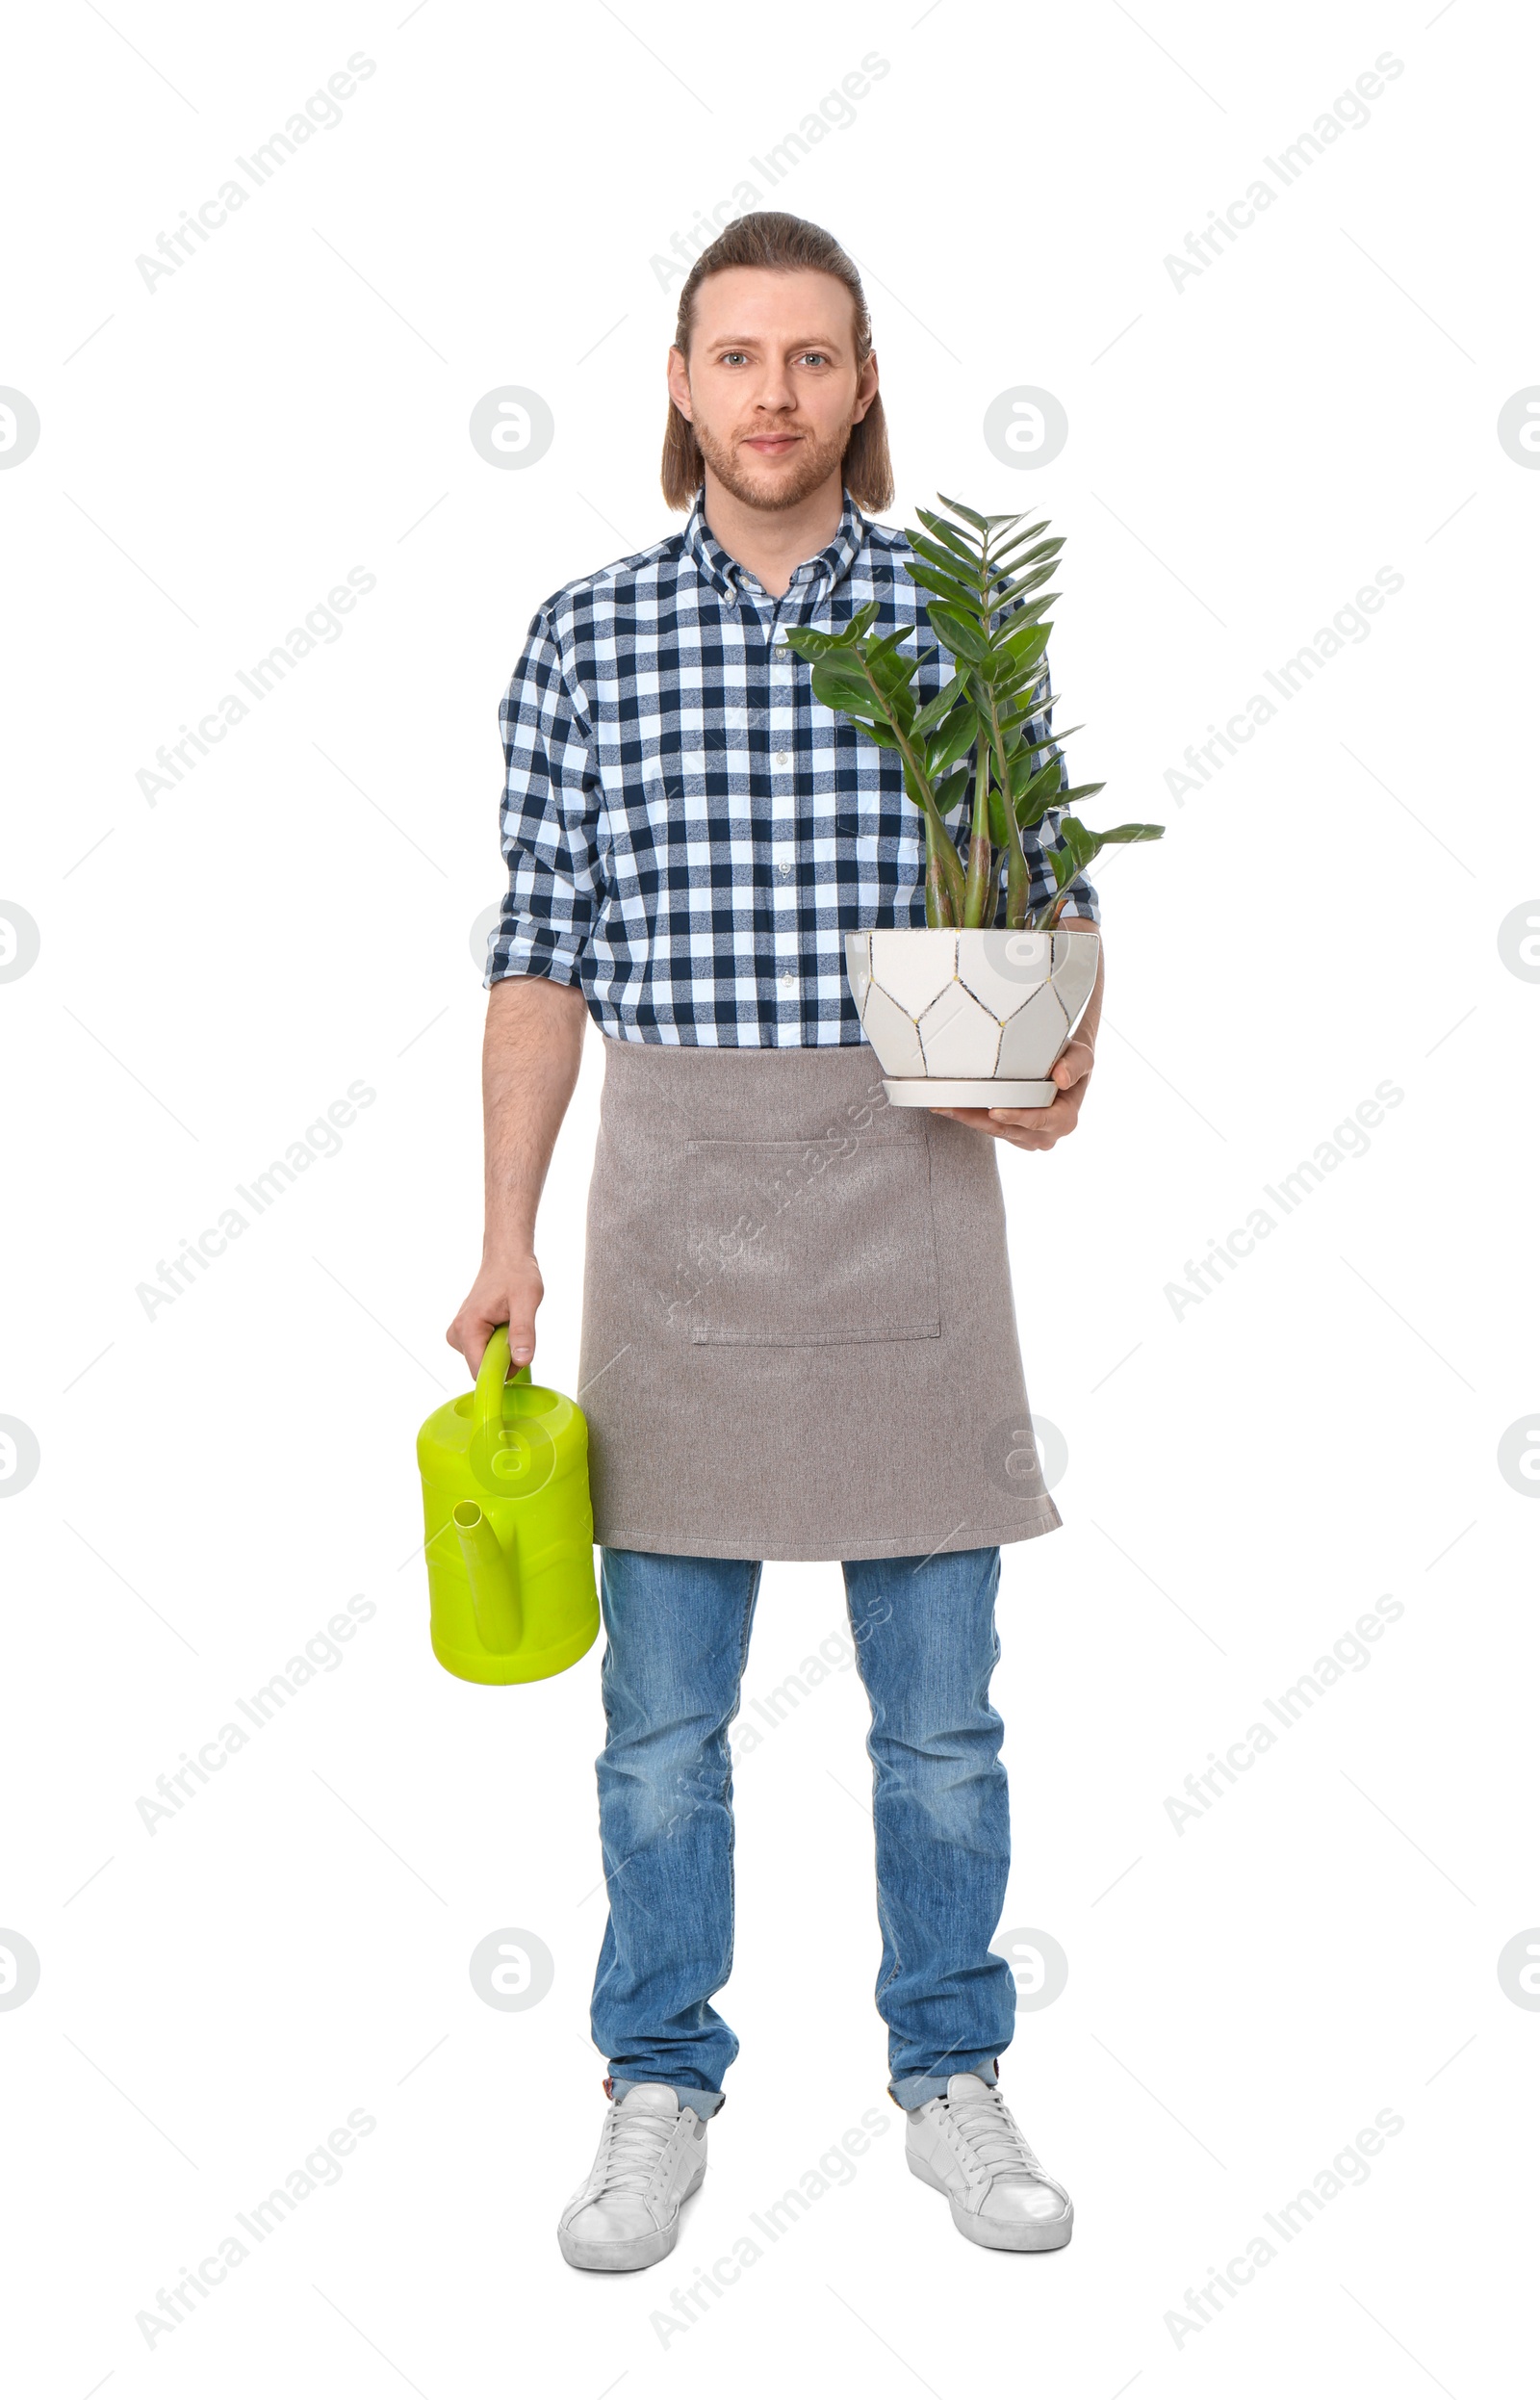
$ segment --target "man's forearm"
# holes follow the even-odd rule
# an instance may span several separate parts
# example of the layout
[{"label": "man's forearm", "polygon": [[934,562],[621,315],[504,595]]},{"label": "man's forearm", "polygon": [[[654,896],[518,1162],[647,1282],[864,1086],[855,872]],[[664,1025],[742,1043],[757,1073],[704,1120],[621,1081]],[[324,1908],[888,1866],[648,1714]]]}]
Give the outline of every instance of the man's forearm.
[{"label": "man's forearm", "polygon": [[482,1081],[485,1138],[485,1259],[504,1259],[532,1253],[538,1204],[558,1131],[578,1077],[588,1011],[580,990],[539,975],[506,977],[492,987],[485,1028]]},{"label": "man's forearm", "polygon": [[492,1330],[506,1324],[512,1363],[521,1368],[532,1358],[543,1285],[532,1247],[538,1204],[559,1127],[578,1074],[587,1012],[581,990],[532,975],[502,979],[494,986],[489,1001],[483,1053],[485,1145],[485,1227],[482,1265],[446,1337],[476,1374]]}]

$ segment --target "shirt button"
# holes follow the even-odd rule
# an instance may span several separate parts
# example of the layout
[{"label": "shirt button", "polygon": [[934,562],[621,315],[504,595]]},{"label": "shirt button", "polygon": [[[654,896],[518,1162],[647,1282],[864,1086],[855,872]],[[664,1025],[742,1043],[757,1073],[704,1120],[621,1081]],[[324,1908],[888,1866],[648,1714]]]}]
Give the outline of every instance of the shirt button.
[{"label": "shirt button", "polygon": [[786,750],[780,750],[773,754],[773,764],[779,768],[785,768],[791,764],[791,753]]},{"label": "shirt button", "polygon": [[783,991],[789,993],[795,989],[796,983],[796,974],[791,970],[786,970],[780,976],[780,981]]}]

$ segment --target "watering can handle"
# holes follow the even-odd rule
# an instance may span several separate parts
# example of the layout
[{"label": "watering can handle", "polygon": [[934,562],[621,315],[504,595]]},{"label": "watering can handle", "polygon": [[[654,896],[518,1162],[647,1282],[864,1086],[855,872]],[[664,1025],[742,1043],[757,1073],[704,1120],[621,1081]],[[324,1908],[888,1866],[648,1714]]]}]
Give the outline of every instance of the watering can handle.
[{"label": "watering can handle", "polygon": [[[488,1459],[499,1445],[492,1437],[500,1432],[503,1420],[503,1394],[510,1355],[507,1326],[497,1327],[487,1343],[475,1383],[472,1413],[472,1439],[476,1451]],[[530,1364],[525,1364],[511,1380],[528,1384],[532,1380]]]}]

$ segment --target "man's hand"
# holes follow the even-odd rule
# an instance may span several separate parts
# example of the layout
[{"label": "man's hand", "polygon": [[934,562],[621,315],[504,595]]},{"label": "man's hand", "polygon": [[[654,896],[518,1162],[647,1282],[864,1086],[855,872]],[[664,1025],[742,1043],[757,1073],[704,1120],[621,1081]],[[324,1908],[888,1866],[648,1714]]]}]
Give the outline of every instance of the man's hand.
[{"label": "man's hand", "polygon": [[473,1378],[477,1374],[487,1343],[497,1327],[507,1324],[512,1365],[516,1369],[532,1360],[535,1347],[535,1315],[543,1296],[543,1281],[536,1259],[531,1253],[505,1263],[483,1262],[471,1290],[447,1333],[447,1342],[464,1355]]},{"label": "man's hand", "polygon": [[1092,1045],[1076,1036],[1050,1071],[1059,1092],[1049,1105],[1038,1108],[944,1108],[932,1111],[993,1135],[1013,1146],[1031,1150],[1047,1150],[1075,1128],[1094,1058]]}]

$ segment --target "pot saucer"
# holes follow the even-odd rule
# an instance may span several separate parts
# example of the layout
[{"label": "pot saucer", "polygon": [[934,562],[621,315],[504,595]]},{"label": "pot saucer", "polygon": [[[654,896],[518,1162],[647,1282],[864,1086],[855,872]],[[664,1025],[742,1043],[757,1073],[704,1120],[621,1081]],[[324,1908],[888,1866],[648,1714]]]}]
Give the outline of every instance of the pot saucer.
[{"label": "pot saucer", "polygon": [[1022,1079],[969,1079],[932,1077],[884,1078],[884,1088],[891,1105],[913,1107],[1048,1107],[1059,1089],[1051,1080]]}]

